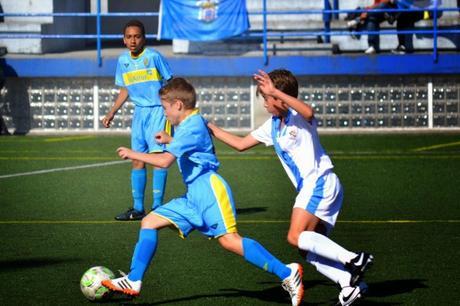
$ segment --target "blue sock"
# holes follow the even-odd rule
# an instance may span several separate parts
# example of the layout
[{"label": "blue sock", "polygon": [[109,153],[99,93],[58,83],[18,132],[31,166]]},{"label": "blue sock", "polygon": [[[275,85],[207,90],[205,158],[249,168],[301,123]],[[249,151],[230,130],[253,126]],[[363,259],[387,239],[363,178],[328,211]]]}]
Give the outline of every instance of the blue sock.
[{"label": "blue sock", "polygon": [[141,229],[139,233],[139,239],[135,247],[132,259],[131,265],[130,272],[128,276],[129,280],[134,281],[142,280],[147,269],[156,251],[157,245],[157,229]]},{"label": "blue sock", "polygon": [[291,272],[291,269],[281,262],[263,247],[261,244],[254,240],[247,238],[243,238],[243,251],[245,260],[258,267],[262,269],[278,276],[282,280],[289,276]]},{"label": "blue sock", "polygon": [[167,169],[154,169],[153,172],[153,201],[152,210],[162,205],[163,203],[163,198],[164,196],[167,177],[168,172]]},{"label": "blue sock", "polygon": [[144,197],[145,189],[147,178],[147,172],[145,168],[141,169],[132,169],[131,176],[131,182],[133,202],[133,208],[138,211],[140,212],[144,212]]}]

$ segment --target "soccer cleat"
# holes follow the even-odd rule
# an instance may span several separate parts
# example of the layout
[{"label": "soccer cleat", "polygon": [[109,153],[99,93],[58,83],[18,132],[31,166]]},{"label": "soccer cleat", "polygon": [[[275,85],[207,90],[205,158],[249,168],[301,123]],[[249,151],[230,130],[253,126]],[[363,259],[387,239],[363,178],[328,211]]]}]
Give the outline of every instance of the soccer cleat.
[{"label": "soccer cleat", "polygon": [[119,292],[129,296],[138,296],[140,293],[142,282],[143,281],[132,281],[128,279],[128,275],[127,277],[126,275],[119,278],[113,279],[107,279],[102,281],[101,284],[105,287],[113,291]]},{"label": "soccer cleat", "polygon": [[116,216],[115,219],[119,221],[130,221],[141,220],[145,215],[145,213],[144,212],[140,212],[136,210],[133,208],[129,208],[127,211]]},{"label": "soccer cleat", "polygon": [[358,255],[349,262],[345,264],[345,268],[349,271],[351,275],[350,284],[351,287],[355,287],[356,285],[360,283],[364,275],[364,273],[373,263],[374,258],[373,255],[367,253],[361,252]]},{"label": "soccer cleat", "polygon": [[291,274],[282,281],[282,287],[290,294],[291,300],[293,306],[299,306],[302,301],[304,293],[304,289],[302,280],[303,274],[303,269],[301,265],[296,263],[294,263],[287,265],[291,270]]},{"label": "soccer cleat", "polygon": [[367,292],[368,286],[363,282],[362,282],[357,286],[353,287],[349,286],[342,288],[341,292],[340,292],[338,297],[338,301],[335,306],[343,306],[350,305],[360,298],[362,298],[365,293]]}]

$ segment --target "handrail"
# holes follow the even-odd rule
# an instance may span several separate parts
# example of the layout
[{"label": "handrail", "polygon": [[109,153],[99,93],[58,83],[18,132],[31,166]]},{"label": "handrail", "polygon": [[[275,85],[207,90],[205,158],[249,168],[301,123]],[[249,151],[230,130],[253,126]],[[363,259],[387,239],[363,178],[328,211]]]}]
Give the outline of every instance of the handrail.
[{"label": "handrail", "polygon": [[[330,41],[330,36],[347,36],[358,33],[347,31],[333,31],[330,27],[330,22],[332,18],[337,19],[340,13],[353,13],[368,12],[368,9],[338,9],[338,0],[334,0],[332,10],[329,0],[324,0],[324,9],[281,11],[267,11],[267,0],[262,0],[262,11],[258,12],[248,12],[249,15],[262,15],[263,21],[263,28],[261,33],[249,32],[240,36],[240,38],[255,37],[262,37],[263,43],[263,54],[264,64],[268,66],[268,37],[287,37],[324,36],[326,42]],[[102,57],[101,52],[102,46],[102,39],[119,39],[124,36],[121,34],[102,34],[101,27],[101,17],[151,16],[159,16],[159,12],[131,12],[101,13],[101,0],[97,0],[97,9],[96,13],[75,12],[49,13],[0,13],[0,16],[7,17],[96,17],[96,34],[26,34],[22,33],[16,34],[0,34],[0,39],[12,39],[16,38],[23,39],[33,38],[50,39],[66,38],[69,39],[96,39],[97,49],[97,56],[98,66],[102,66]],[[437,16],[442,12],[460,11],[460,8],[442,8],[438,7],[438,1],[435,0],[435,6],[431,8],[397,9],[372,9],[372,12],[378,13],[383,12],[406,12],[429,11],[433,12],[433,28],[429,30],[409,30],[405,31],[391,30],[369,31],[359,31],[360,34],[390,35],[399,34],[433,34],[433,60],[436,64],[438,60],[438,47],[437,38],[439,34],[459,34],[460,30],[453,29],[443,30],[438,29],[438,25]],[[324,23],[324,31],[268,31],[267,26],[267,19],[268,15],[301,15],[304,14],[322,14]],[[150,39],[158,39],[158,35],[154,34],[147,34],[146,37]]]},{"label": "handrail", "polygon": [[267,3],[266,1],[268,0],[263,0],[263,49],[264,51],[263,55],[264,61],[264,65],[268,65],[268,53],[266,52],[267,48]]},{"label": "handrail", "polygon": [[436,64],[438,60],[437,40],[437,35],[439,31],[437,28],[438,4],[438,0],[434,0],[435,6],[434,4],[433,17],[433,27],[434,31],[433,36],[433,60]]},{"label": "handrail", "polygon": [[97,13],[96,21],[97,41],[97,53],[98,67],[102,67],[102,53],[101,46],[102,48],[101,37],[101,0],[97,0],[96,3],[97,1],[96,15]]}]

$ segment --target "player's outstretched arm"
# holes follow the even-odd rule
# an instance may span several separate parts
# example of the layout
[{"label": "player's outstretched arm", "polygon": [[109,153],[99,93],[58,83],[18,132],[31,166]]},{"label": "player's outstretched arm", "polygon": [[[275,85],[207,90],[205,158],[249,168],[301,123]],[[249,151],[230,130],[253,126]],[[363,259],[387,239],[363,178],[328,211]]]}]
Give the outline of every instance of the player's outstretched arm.
[{"label": "player's outstretched arm", "polygon": [[271,96],[282,101],[301,115],[307,120],[309,121],[313,118],[314,112],[312,107],[298,99],[291,96],[277,89],[274,85],[268,74],[262,70],[259,70],[257,74],[254,74],[254,79],[257,83],[260,91],[265,95]]},{"label": "player's outstretched arm", "polygon": [[260,143],[254,137],[250,134],[243,137],[233,134],[222,129],[212,123],[208,123],[208,127],[211,131],[214,136],[231,147],[239,151],[244,151]]},{"label": "player's outstretched arm", "polygon": [[134,151],[125,147],[119,147],[117,150],[118,155],[123,159],[138,160],[152,165],[159,168],[166,168],[170,167],[173,162],[175,161],[176,157],[168,152],[152,154],[142,153]]},{"label": "player's outstretched arm", "polygon": [[119,94],[118,95],[111,109],[105,116],[102,120],[103,126],[107,128],[109,128],[113,119],[114,119],[116,113],[123,105],[126,101],[128,97],[128,92],[126,88],[120,88]]}]

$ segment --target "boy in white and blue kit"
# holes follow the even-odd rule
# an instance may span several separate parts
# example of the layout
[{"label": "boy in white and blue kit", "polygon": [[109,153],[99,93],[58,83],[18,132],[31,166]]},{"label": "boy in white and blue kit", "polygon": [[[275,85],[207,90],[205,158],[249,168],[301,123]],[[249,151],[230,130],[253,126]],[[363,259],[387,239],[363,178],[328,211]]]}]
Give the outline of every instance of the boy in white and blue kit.
[{"label": "boy in white and blue kit", "polygon": [[186,188],[186,194],[171,201],[157,208],[142,219],[139,239],[134,250],[129,274],[116,279],[103,280],[102,284],[109,289],[132,296],[139,295],[144,275],[155,254],[158,242],[158,230],[165,227],[175,227],[183,239],[195,228],[209,238],[215,238],[223,248],[243,257],[246,261],[279,277],[285,290],[289,292],[292,305],[300,305],[303,296],[302,267],[295,263],[286,265],[281,262],[256,241],[239,235],[237,229],[235,206],[230,188],[226,182],[217,172],[219,164],[215,154],[212,139],[204,119],[195,108],[196,94],[192,85],[182,78],[174,78],[160,90],[161,100],[166,117],[175,128],[174,138],[162,131],[156,134],[157,143],[167,144],[164,153],[152,155],[138,152],[122,147],[117,150],[119,156],[125,159],[139,160],[163,168],[169,168],[176,160]]},{"label": "boy in white and blue kit", "polygon": [[[102,120],[103,125],[108,129],[116,113],[129,98],[135,105],[131,130],[131,146],[133,150],[146,153],[156,153],[163,152],[164,145],[156,143],[154,136],[157,132],[164,130],[171,134],[170,125],[163,113],[158,93],[163,84],[173,76],[165,59],[156,50],[145,48],[145,30],[143,24],[136,20],[131,20],[124,27],[124,36],[123,40],[128,50],[119,57],[116,70],[115,84],[120,87],[119,94],[112,108]],[[144,196],[147,179],[147,171],[144,163],[139,161],[132,161],[131,186],[133,201],[133,207],[115,217],[118,221],[140,220],[145,216],[144,209]],[[152,210],[162,204],[167,176],[167,169],[155,168],[153,172],[153,199]]]},{"label": "boy in white and blue kit", "polygon": [[289,243],[299,248],[301,254],[321,273],[341,286],[342,290],[339,295],[338,305],[350,305],[365,293],[367,286],[362,280],[364,272],[373,263],[373,256],[362,251],[358,254],[348,251],[331,240],[327,237],[334,226],[342,204],[343,196],[343,190],[338,178],[332,170],[334,166],[320,143],[317,131],[317,122],[314,116],[311,106],[297,99],[298,93],[298,84],[296,79],[288,70],[273,70],[270,74],[261,71],[253,76],[258,86],[258,91],[264,99],[264,106],[272,116],[260,127],[244,137],[232,134],[211,123],[207,123],[214,136],[239,151],[243,151],[261,143],[274,147],[276,153],[290,179],[298,192],[292,212],[290,227],[287,238]]}]

